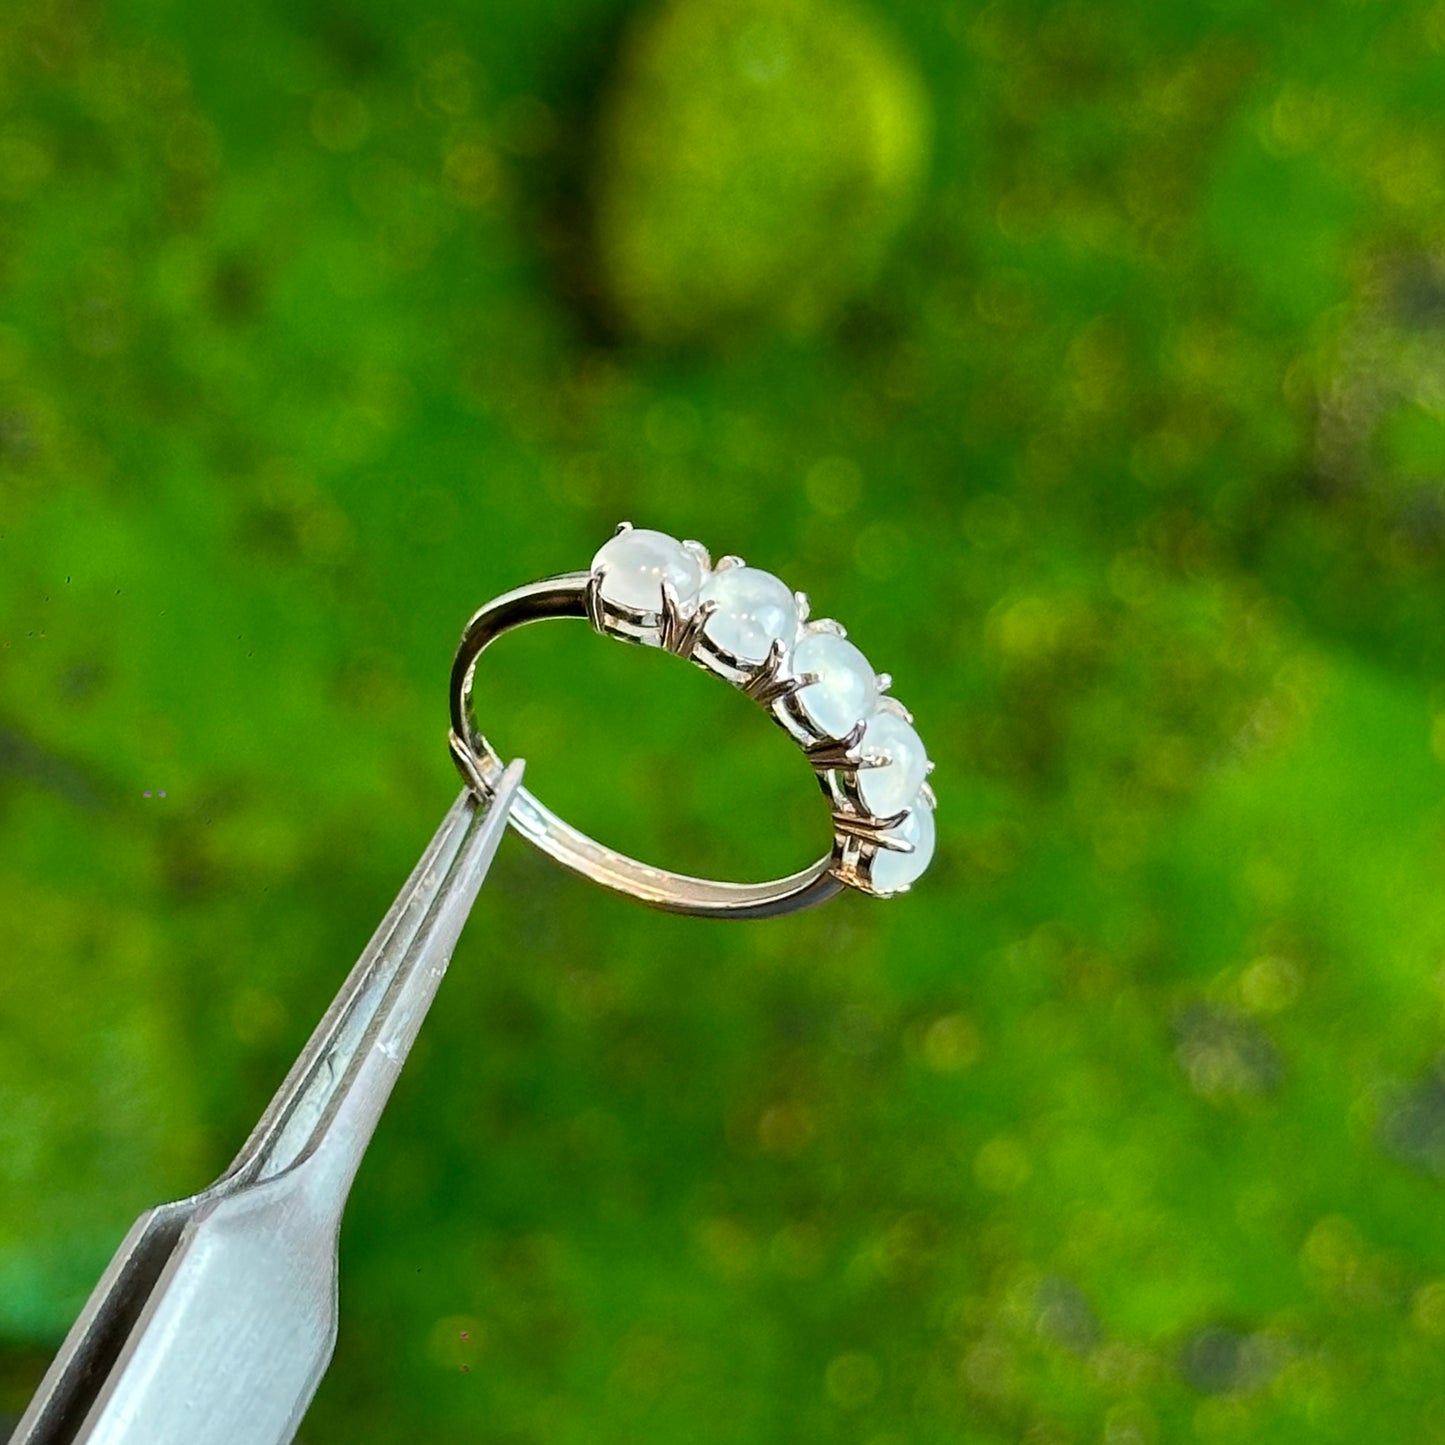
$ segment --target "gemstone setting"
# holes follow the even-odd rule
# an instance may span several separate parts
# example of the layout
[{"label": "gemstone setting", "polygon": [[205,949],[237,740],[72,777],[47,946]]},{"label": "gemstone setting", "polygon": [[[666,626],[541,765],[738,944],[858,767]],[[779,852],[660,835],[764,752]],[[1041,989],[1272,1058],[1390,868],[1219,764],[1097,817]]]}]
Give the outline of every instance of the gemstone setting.
[{"label": "gemstone setting", "polygon": [[670,587],[681,604],[691,604],[697,597],[703,582],[703,565],[697,553],[662,532],[628,527],[620,530],[594,555],[591,571],[599,577],[598,590],[602,601],[638,614],[660,614],[664,603],[664,586]]},{"label": "gemstone setting", "polygon": [[799,676],[810,675],[818,679],[801,687],[796,694],[796,707],[822,735],[833,738],[845,738],[856,724],[868,718],[876,706],[880,695],[876,676],[871,665],[861,651],[839,633],[819,628],[804,632],[794,648],[793,666]]},{"label": "gemstone setting", "polygon": [[870,878],[873,888],[886,895],[904,891],[926,871],[935,850],[936,836],[933,809],[920,795],[907,811],[904,821],[887,836],[911,844],[911,852],[883,848],[873,857]]},{"label": "gemstone setting", "polygon": [[775,642],[791,645],[800,623],[796,597],[778,577],[759,569],[741,565],[716,571],[702,584],[701,601],[715,604],[715,610],[702,629],[710,644],[741,663],[765,663]]},{"label": "gemstone setting", "polygon": [[624,524],[594,558],[587,589],[587,614],[597,631],[635,643],[663,647],[720,676],[747,693],[802,745],[833,811],[834,843],[830,871],[842,883],[877,897],[903,894],[929,866],[936,844],[933,791],[926,778],[932,767],[907,710],[886,694],[891,679],[878,673],[835,621],[807,621],[809,601],[773,575],[728,555],[713,564],[700,544]]},{"label": "gemstone setting", "polygon": [[858,787],[862,802],[874,816],[888,817],[908,807],[928,777],[928,760],[921,738],[909,722],[891,711],[879,711],[867,720],[861,746],[864,757],[881,763],[858,773]]}]

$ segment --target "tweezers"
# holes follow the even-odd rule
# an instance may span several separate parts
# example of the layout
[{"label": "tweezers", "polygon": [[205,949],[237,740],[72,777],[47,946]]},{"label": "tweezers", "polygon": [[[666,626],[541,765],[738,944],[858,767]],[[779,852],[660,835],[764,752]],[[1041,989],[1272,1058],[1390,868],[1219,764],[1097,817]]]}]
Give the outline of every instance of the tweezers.
[{"label": "tweezers", "polygon": [[514,761],[489,797],[462,792],[233,1164],[213,1185],[192,1197],[152,1209],[138,1218],[76,1321],[12,1437],[17,1445],[278,1445],[292,1440],[329,1362],[338,1333],[338,1238],[342,1214],[353,1178],[436,991],[499,843],[523,770]]}]

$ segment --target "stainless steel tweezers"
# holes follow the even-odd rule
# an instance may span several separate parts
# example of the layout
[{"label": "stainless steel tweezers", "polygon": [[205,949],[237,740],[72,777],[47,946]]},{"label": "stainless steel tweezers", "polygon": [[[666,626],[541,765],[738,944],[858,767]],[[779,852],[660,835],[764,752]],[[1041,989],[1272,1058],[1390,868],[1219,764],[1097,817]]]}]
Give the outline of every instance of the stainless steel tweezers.
[{"label": "stainless steel tweezers", "polygon": [[330,1359],[338,1332],[337,1235],[352,1180],[435,993],[500,840],[523,769],[515,761],[486,801],[467,791],[458,799],[237,1158],[216,1183],[192,1197],[152,1209],[136,1221],[77,1320],[13,1436],[12,1445],[273,1445],[292,1440]]}]

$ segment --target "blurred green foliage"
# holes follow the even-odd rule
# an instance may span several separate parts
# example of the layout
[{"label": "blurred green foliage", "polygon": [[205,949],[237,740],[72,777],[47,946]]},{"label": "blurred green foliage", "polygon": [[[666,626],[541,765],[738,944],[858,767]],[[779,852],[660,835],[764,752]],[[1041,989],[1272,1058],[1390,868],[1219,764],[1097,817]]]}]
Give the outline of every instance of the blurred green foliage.
[{"label": "blurred green foliage", "polygon": [[759,322],[796,331],[814,330],[874,269],[914,196],[926,156],[926,104],[917,81],[861,16],[834,3],[794,0],[674,0],[634,23],[601,111],[593,165],[595,257],[601,292],[610,303],[612,324],[629,336],[659,344],[715,342]]},{"label": "blurred green foliage", "polygon": [[[607,898],[508,844],[357,1185],[343,1245],[343,1337],[305,1438],[506,1442],[1342,1442],[1445,1439],[1445,1116],[1441,778],[1444,656],[1445,7],[898,2],[874,17],[803,1],[747,12],[785,28],[798,67],[756,107],[739,102],[726,12],[711,6],[433,4],[12,0],[0,37],[0,1412],[17,1408],[132,1217],[214,1175],[239,1143],[452,797],[443,689],[457,629],[478,602],[524,579],[582,565],[621,516],[735,551],[805,587],[897,681],[938,758],[940,857],[912,898],[730,929],[663,917]],[[543,627],[488,656],[487,720],[563,813],[647,857],[741,877],[803,864],[826,832],[803,764],[739,697],[670,659]],[[896,153],[863,157],[871,105],[895,115]],[[858,187],[858,221],[836,219],[838,187]],[[688,167],[739,158],[704,187]]]}]

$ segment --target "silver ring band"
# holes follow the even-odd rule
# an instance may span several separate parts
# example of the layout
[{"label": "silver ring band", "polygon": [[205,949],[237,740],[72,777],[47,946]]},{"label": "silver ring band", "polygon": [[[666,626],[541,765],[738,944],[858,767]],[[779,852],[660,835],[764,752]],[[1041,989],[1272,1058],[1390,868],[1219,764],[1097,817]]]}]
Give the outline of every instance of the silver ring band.
[{"label": "silver ring band", "polygon": [[[660,608],[636,611],[608,602],[603,584],[605,568],[594,569],[553,576],[512,590],[485,604],[467,623],[454,661],[450,682],[451,754],[471,789],[488,796],[499,782],[505,764],[480,731],[474,716],[473,690],[478,659],[487,646],[513,628],[554,617],[587,620],[602,634],[666,647],[721,673],[762,703],[803,745],[834,808],[834,846],[831,853],[796,874],[769,882],[749,884],[702,879],[647,865],[596,842],[561,819],[525,788],[517,789],[510,822],[530,842],[564,866],[611,891],[666,911],[690,915],[744,919],[787,914],[828,900],[848,885],[871,893],[871,863],[879,849],[913,852],[913,843],[900,840],[898,830],[908,814],[877,818],[860,802],[856,771],[889,764],[890,757],[868,758],[857,751],[865,731],[862,719],[844,739],[816,736],[796,702],[796,693],[818,680],[814,675],[790,676],[782,664],[783,648],[775,641],[764,663],[749,667],[707,643],[705,628],[714,610],[709,604],[683,604],[664,580]],[[927,807],[931,849],[932,790],[922,783],[923,803],[914,803],[915,811]],[[743,565],[736,559],[725,559],[716,570]],[[836,624],[812,624],[840,636]],[[905,892],[907,883],[885,891]],[[895,703],[893,713],[907,717]]]}]

